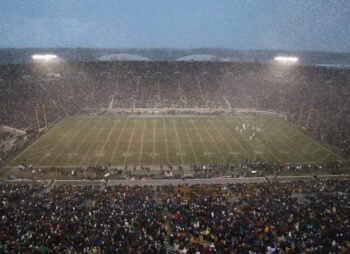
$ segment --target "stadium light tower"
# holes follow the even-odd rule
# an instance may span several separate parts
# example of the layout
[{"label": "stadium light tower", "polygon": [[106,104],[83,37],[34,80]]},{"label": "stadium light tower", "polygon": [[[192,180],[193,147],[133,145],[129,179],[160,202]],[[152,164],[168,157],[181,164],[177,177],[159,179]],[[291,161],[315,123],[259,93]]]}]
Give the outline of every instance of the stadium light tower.
[{"label": "stadium light tower", "polygon": [[32,56],[32,59],[36,61],[40,61],[44,62],[56,60],[58,59],[57,55],[51,54],[36,54]]},{"label": "stadium light tower", "polygon": [[273,59],[277,62],[283,64],[296,64],[299,60],[299,58],[295,56],[277,56]]}]

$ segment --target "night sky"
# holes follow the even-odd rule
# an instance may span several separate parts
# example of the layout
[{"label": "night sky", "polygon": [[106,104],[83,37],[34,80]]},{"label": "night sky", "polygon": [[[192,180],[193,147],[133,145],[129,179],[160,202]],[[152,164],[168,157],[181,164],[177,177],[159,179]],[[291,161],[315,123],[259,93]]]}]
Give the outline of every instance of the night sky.
[{"label": "night sky", "polygon": [[221,47],[235,49],[271,49],[294,50],[313,50],[343,52],[350,52],[350,0],[191,0],[56,0],[0,0],[0,47],[73,47],[126,48],[134,47],[147,48],[184,48]]}]

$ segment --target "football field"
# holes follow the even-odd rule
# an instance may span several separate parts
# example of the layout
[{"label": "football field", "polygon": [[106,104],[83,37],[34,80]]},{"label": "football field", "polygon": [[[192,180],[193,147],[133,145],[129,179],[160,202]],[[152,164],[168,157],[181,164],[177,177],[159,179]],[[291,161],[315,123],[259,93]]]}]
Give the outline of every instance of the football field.
[{"label": "football field", "polygon": [[305,135],[292,124],[282,119],[269,116],[230,116],[208,117],[150,116],[114,117],[100,116],[96,117],[79,116],[66,118],[57,124],[20,154],[11,161],[10,166],[15,166],[24,161],[38,167],[64,166],[68,167],[102,165],[110,164],[114,166],[129,165],[146,166],[170,164],[175,165],[205,164],[216,163],[241,163],[250,160],[260,160],[261,162],[278,161],[303,163],[310,162],[329,162],[343,159],[340,156],[325,146]]}]

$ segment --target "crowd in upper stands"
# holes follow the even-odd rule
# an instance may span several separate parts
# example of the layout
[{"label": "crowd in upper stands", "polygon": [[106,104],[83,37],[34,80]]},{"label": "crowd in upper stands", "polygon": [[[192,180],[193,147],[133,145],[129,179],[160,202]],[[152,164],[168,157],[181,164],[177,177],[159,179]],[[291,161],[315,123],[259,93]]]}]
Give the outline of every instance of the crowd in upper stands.
[{"label": "crowd in upper stands", "polygon": [[108,253],[232,253],[289,253],[350,253],[350,182],[346,180],[317,181],[280,183],[276,182],[258,184],[174,186],[167,185],[158,187],[104,186],[88,186],[23,184],[0,184],[0,253],[87,253],[91,254]]},{"label": "crowd in upper stands", "polygon": [[297,124],[319,140],[337,147],[346,155],[350,155],[350,85],[350,71],[346,70],[316,67],[294,66],[280,66],[269,64],[202,62],[125,62],[103,63],[99,62],[79,63],[61,63],[43,65],[38,64],[16,65],[0,65],[0,123],[23,129],[38,127],[37,113],[40,127],[45,126],[45,113],[50,123],[68,115],[73,115],[85,109],[102,108],[106,112],[124,108],[132,109],[139,108],[198,108],[215,109],[254,108],[271,110],[287,114],[290,120]]}]

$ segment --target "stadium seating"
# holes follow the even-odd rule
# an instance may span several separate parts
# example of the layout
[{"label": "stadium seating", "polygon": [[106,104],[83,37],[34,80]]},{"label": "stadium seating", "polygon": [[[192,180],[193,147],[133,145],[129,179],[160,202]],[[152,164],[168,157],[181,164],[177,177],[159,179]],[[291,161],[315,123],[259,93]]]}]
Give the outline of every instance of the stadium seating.
[{"label": "stadium seating", "polygon": [[111,186],[88,186],[25,184],[0,184],[0,212],[1,216],[0,231],[0,253],[194,253],[350,253],[349,181],[330,180],[324,181],[250,184],[176,186],[167,185],[156,188],[149,187]]},{"label": "stadium seating", "polygon": [[43,103],[50,123],[65,116],[75,114],[86,108],[119,108],[204,108],[209,109],[226,108],[254,108],[265,109],[286,113],[290,119],[314,137],[322,141],[337,147],[346,155],[350,155],[350,105],[349,70],[297,66],[289,67],[277,66],[270,64],[203,62],[89,62],[85,63],[63,63],[44,66],[33,64],[0,66],[0,123],[24,129],[37,127],[36,110],[38,110],[40,126],[44,126]]}]

